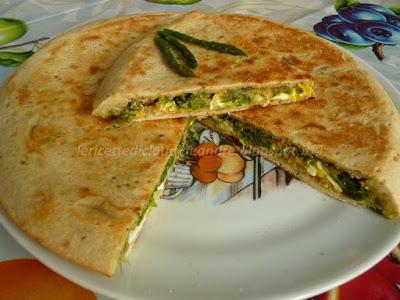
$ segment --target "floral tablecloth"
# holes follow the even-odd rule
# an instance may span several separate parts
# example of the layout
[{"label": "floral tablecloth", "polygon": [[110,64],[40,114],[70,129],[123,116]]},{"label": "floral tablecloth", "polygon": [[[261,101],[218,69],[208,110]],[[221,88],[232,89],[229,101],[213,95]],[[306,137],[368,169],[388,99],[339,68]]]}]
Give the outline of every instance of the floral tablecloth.
[{"label": "floral tablecloth", "polygon": [[[209,12],[237,12],[261,15],[271,19],[292,24],[331,40],[346,48],[369,63],[390,80],[395,87],[400,90],[400,6],[399,0],[387,1],[364,1],[364,8],[371,11],[369,16],[354,14],[348,16],[344,10],[338,17],[338,10],[356,4],[356,0],[303,0],[297,1],[281,0],[250,0],[236,1],[216,0],[186,1],[196,3],[189,5],[164,5],[141,0],[132,1],[128,0],[0,0],[0,84],[9,76],[14,69],[49,39],[71,28],[90,21],[134,13],[168,11],[185,11],[197,9]],[[316,299],[400,299],[400,248],[396,248],[384,259],[370,270],[350,282],[320,296],[315,296]],[[12,282],[12,276],[19,276],[18,266],[31,267],[35,272],[20,271],[32,282],[32,287],[38,286],[34,279],[43,278],[58,283],[54,286],[45,288],[58,288],[73,299],[77,297],[88,299],[106,299],[105,297],[83,290],[45,268],[34,260],[23,260],[11,266],[18,258],[33,258],[16,243],[0,225],[0,299],[7,299],[7,295],[1,293],[2,284]],[[356,27],[343,20],[347,18],[368,18],[379,22],[377,31],[369,30],[371,28]],[[379,14],[386,16],[385,22],[379,21]],[[11,24],[15,30],[6,30]],[[347,32],[352,37],[346,41]],[[10,274],[10,270],[14,270],[14,275]],[[370,4],[383,5],[378,7]]]}]

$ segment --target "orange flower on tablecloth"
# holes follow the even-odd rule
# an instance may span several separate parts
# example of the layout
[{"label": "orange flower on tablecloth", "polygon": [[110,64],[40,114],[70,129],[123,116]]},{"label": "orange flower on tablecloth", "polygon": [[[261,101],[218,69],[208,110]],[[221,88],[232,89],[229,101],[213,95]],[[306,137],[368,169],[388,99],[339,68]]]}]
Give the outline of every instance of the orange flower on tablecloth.
[{"label": "orange flower on tablecloth", "polygon": [[0,262],[0,299],[15,300],[48,300],[52,299],[65,300],[96,300],[95,294],[75,284],[52,271],[35,259],[15,259]]}]

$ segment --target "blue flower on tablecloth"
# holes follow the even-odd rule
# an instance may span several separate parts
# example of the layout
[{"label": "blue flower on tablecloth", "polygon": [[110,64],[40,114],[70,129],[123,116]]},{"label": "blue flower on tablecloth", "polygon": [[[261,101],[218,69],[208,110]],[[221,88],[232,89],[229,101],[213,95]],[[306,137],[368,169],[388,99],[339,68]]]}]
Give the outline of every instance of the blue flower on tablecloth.
[{"label": "blue flower on tablecloth", "polygon": [[374,54],[381,60],[384,58],[383,49],[384,45],[394,46],[400,43],[400,15],[395,14],[400,10],[397,8],[389,8],[380,5],[365,3],[360,3],[353,1],[336,1],[337,15],[330,15],[323,18],[319,23],[315,24],[313,28],[316,34],[324,38],[343,46],[358,47],[365,47],[372,46]]}]

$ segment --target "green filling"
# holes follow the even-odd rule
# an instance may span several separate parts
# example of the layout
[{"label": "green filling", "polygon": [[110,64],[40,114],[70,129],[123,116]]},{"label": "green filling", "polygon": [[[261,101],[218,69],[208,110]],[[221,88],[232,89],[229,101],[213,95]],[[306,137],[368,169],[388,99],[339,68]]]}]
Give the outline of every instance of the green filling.
[{"label": "green filling", "polygon": [[[228,117],[224,120],[235,129],[240,136],[245,142],[246,144],[255,145],[257,145],[268,149],[272,148],[273,140],[272,136],[266,135],[261,129],[257,128],[254,127],[244,123],[238,124],[235,119]],[[240,127],[239,129],[237,128]]]},{"label": "green filling", "polygon": [[118,117],[119,120],[124,121],[129,121],[132,117],[137,116],[139,116],[140,112],[143,112],[144,110],[144,105],[140,102],[135,102],[131,101],[120,113],[120,114]]},{"label": "green filling", "polygon": [[282,93],[286,94],[290,94],[292,89],[290,87],[286,86],[282,86],[282,87],[275,88],[273,91],[273,94],[274,96]]},{"label": "green filling", "polygon": [[306,98],[311,97],[313,93],[313,88],[312,83],[299,84],[292,86],[283,86],[271,88],[243,88],[237,90],[214,92],[188,93],[174,97],[170,96],[162,96],[148,104],[136,101],[131,101],[119,114],[118,119],[122,121],[128,121],[134,118],[144,117],[148,111],[176,113],[183,112],[189,112],[206,109],[211,110],[218,110],[257,104],[260,105],[266,104],[272,101],[294,101]]},{"label": "green filling", "polygon": [[[168,175],[171,168],[175,163],[181,152],[184,147],[188,135],[189,129],[193,123],[193,119],[190,118],[179,143],[174,154],[171,155],[168,160],[160,177],[159,181],[156,185],[153,191],[147,204],[143,207],[139,217],[136,223],[129,229],[129,233],[131,232],[144,221],[144,217],[145,217],[148,210],[153,207],[157,207],[156,199],[157,192],[158,194],[158,189],[162,183],[164,183]],[[123,248],[120,255],[120,262],[124,259],[126,252],[129,248],[129,244],[127,239]]]},{"label": "green filling", "polygon": [[152,207],[157,207],[156,199],[156,195],[159,187],[166,179],[169,172],[169,171],[174,164],[176,160],[177,155],[173,154],[168,160],[166,164],[162,174],[161,174],[159,182],[158,182],[153,191],[148,202],[143,208],[141,213],[133,229],[138,226],[143,222],[145,216],[148,209]]},{"label": "green filling", "polygon": [[189,161],[193,161],[196,159],[193,155],[193,151],[196,146],[200,143],[200,136],[203,131],[208,129],[208,128],[198,121],[195,121],[190,127],[187,132],[187,136],[186,141],[183,147],[177,160],[183,162]]},{"label": "green filling", "polygon": [[245,123],[230,116],[223,117],[216,117],[208,120],[204,123],[210,122],[229,130],[240,142],[256,147],[261,147],[274,156],[282,158],[289,162],[290,164],[294,164],[304,169],[310,175],[317,178],[322,186],[329,188],[337,192],[340,192],[352,199],[358,201],[363,201],[368,206],[379,211],[379,206],[376,202],[376,198],[365,186],[365,179],[361,179],[353,177],[345,171],[336,167],[334,164],[319,158],[313,154],[303,150],[297,146],[274,136],[260,129]]},{"label": "green filling", "polygon": [[335,180],[340,186],[345,194],[351,198],[355,200],[362,200],[370,197],[371,196],[369,192],[363,187],[362,182],[362,181],[356,178],[350,176],[347,172],[341,171],[333,174]]}]

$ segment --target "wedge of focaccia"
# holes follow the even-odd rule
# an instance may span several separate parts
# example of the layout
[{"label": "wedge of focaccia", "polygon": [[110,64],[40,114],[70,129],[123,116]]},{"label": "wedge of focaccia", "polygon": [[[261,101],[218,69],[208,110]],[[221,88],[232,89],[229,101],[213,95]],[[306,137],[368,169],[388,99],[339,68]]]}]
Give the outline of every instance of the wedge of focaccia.
[{"label": "wedge of focaccia", "polygon": [[[166,29],[203,40],[222,42],[240,48],[246,55],[239,56],[210,50],[195,44],[185,44],[197,59],[198,65],[192,77],[181,76],[170,67],[155,43],[156,32],[130,47],[115,63],[103,82],[96,96],[92,114],[103,118],[118,117],[123,120],[143,120],[212,115],[248,109],[254,107],[296,102],[311,98],[313,94],[313,84],[308,74],[295,67],[290,61],[284,59],[278,50],[280,43],[286,43],[289,38],[288,32],[292,31],[296,34],[303,31],[269,21],[263,18],[245,15],[221,15],[193,12],[182,16],[178,21],[167,26],[160,26],[159,31]],[[244,31],[242,24],[246,24]]]}]

